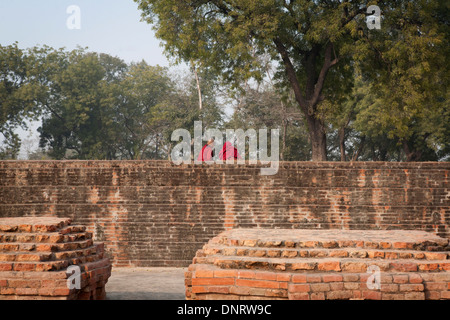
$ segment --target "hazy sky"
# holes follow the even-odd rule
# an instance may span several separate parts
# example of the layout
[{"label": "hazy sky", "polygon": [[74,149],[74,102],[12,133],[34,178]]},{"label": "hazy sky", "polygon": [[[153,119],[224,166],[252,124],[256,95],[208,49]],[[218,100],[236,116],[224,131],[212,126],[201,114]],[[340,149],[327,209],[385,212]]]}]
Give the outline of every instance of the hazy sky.
[{"label": "hazy sky", "polygon": [[[5,46],[18,42],[19,47],[24,49],[36,46],[46,45],[58,49],[63,47],[70,51],[78,46],[88,47],[88,51],[106,53],[120,58],[127,62],[144,60],[151,65],[170,66],[168,59],[164,55],[159,41],[154,37],[154,33],[149,24],[140,21],[140,13],[134,0],[0,0],[0,45]],[[40,122],[30,124],[30,129],[26,132],[20,129],[16,132],[21,136],[23,144],[20,158],[24,157],[26,148],[33,150],[37,148],[38,142],[38,136],[36,129],[40,126]],[[66,24],[73,14],[67,12],[68,7],[74,5],[80,8],[80,29],[69,29]]]},{"label": "hazy sky", "polygon": [[[20,48],[26,48],[38,45],[48,45],[55,48],[65,47],[70,51],[78,46],[87,47],[89,51],[101,52],[120,57],[127,62],[145,60],[151,65],[169,66],[169,62],[163,54],[158,40],[154,38],[154,33],[149,24],[140,21],[140,13],[135,2],[131,0],[0,0],[0,44],[4,46],[18,41]],[[80,29],[70,30],[66,24],[71,15],[66,12],[67,8],[72,5],[80,7]]]}]

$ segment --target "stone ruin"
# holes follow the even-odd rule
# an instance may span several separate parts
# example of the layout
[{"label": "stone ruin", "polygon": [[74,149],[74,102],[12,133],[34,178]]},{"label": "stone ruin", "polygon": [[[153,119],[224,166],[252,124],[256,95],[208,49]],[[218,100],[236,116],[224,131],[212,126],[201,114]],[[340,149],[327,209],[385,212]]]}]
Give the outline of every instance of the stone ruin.
[{"label": "stone ruin", "polygon": [[450,252],[449,240],[423,231],[397,230],[345,230],[257,229],[234,229],[224,232],[213,238],[197,253],[185,274],[186,298],[190,300],[239,299],[343,300],[429,300],[450,299]]},{"label": "stone ruin", "polygon": [[87,232],[85,226],[71,225],[71,220],[67,218],[47,217],[23,217],[21,218],[0,218],[0,300],[5,299],[16,300],[20,299],[31,300],[45,300],[49,299],[72,300],[97,300],[106,298],[105,285],[111,274],[111,264],[109,258],[104,256],[104,245],[100,243],[94,243],[91,233]]}]

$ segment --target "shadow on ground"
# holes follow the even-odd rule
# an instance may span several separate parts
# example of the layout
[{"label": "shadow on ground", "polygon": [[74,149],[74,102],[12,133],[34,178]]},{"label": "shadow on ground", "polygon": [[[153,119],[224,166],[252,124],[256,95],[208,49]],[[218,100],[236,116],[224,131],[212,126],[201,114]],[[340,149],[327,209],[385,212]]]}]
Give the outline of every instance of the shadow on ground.
[{"label": "shadow on ground", "polygon": [[111,275],[106,285],[107,300],[184,300],[185,296],[184,273],[187,268],[113,268]]}]

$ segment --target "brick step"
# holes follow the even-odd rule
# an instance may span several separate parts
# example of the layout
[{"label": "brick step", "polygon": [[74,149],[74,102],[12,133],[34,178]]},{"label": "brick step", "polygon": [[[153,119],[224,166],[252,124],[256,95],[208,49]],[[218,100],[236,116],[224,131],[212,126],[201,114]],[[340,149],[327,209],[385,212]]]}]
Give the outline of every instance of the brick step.
[{"label": "brick step", "polygon": [[416,231],[412,233],[406,230],[326,230],[326,233],[321,230],[297,230],[299,229],[285,230],[281,237],[279,229],[268,230],[264,229],[264,238],[261,238],[261,234],[258,230],[246,229],[234,229],[230,233],[221,235],[213,239],[212,243],[222,244],[229,246],[263,247],[270,248],[323,248],[327,249],[340,248],[392,249],[403,250],[450,251],[449,239],[439,237],[435,235],[425,232]]},{"label": "brick step", "polygon": [[55,252],[71,250],[84,249],[93,245],[93,239],[87,239],[87,240],[59,243],[18,243],[12,242],[4,243],[0,243],[0,253],[3,252]]},{"label": "brick step", "polygon": [[259,270],[223,269],[212,265],[196,264],[189,267],[185,274],[188,298],[196,297],[213,298],[213,295],[218,294],[217,298],[246,297],[268,299],[296,299],[319,300],[329,299],[334,300],[350,299],[367,300],[401,300],[445,299],[449,299],[450,273],[446,272],[381,272],[376,284],[372,273],[366,272],[322,272],[304,273]]},{"label": "brick step", "polygon": [[384,260],[375,260],[351,258],[323,258],[319,260],[315,258],[291,258],[291,259],[236,256],[230,256],[212,255],[204,257],[197,256],[193,259],[193,263],[206,264],[211,264],[226,269],[255,269],[270,270],[291,271],[312,272],[323,271],[366,272],[369,267],[373,265],[378,266],[381,271],[408,272],[415,272],[419,271],[426,272],[450,271],[450,262],[447,260],[441,260],[427,261],[411,259],[399,259],[394,261]]},{"label": "brick step", "polygon": [[2,218],[0,221],[0,232],[17,233],[45,233],[54,232],[67,226],[71,224],[71,219],[67,218],[49,217],[24,217],[18,218]]},{"label": "brick step", "polygon": [[93,237],[92,233],[88,232],[65,234],[55,232],[53,233],[0,233],[0,243],[8,243],[12,242],[23,243],[35,243],[33,244],[42,243],[65,243],[90,239]]},{"label": "brick step", "polygon": [[59,230],[58,232],[62,234],[80,233],[86,232],[86,226],[78,225],[69,225],[71,226],[67,226]]},{"label": "brick step", "polygon": [[0,253],[0,261],[11,262],[11,261],[24,262],[29,262],[33,261],[38,262],[48,261],[63,260],[92,255],[97,253],[97,248],[94,246],[92,246],[87,248],[78,250],[72,250],[53,252],[47,252],[43,251],[37,252],[22,252],[18,251],[16,252],[12,252]]},{"label": "brick step", "polygon": [[379,259],[388,259],[392,260],[397,259],[437,260],[445,260],[450,259],[450,254],[448,251],[440,252],[431,252],[415,250],[392,250],[378,249],[374,250],[362,248],[344,248],[326,249],[308,248],[290,249],[283,247],[276,247],[268,248],[260,247],[230,246],[211,244],[207,244],[196,254],[212,255],[237,256],[283,258],[310,258],[339,257],[343,258],[347,257],[356,258]]},{"label": "brick step", "polygon": [[265,240],[253,239],[249,240],[227,239],[223,239],[220,243],[231,247],[236,246],[262,247],[269,248],[328,248],[351,248],[374,249],[388,249],[409,250],[432,251],[450,251],[450,247],[447,240],[438,242],[430,241],[421,242],[423,241],[414,242],[398,241],[394,242],[386,241],[377,242],[371,241],[349,240],[336,240],[318,241],[314,240],[306,241],[295,241]]},{"label": "brick step", "polygon": [[103,259],[103,253],[99,254],[93,254],[93,255],[70,258],[61,260],[57,260],[32,262],[26,261],[20,262],[16,261],[0,262],[0,271],[22,271],[27,272],[31,271],[33,272],[56,271],[61,270],[66,268],[71,265],[78,265],[90,263]]}]

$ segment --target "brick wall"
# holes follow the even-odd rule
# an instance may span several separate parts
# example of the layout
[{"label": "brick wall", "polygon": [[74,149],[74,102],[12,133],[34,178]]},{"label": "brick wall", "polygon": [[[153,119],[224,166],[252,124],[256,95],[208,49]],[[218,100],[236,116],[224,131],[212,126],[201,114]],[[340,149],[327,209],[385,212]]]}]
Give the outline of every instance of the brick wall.
[{"label": "brick wall", "polygon": [[450,239],[450,194],[449,179],[450,163],[323,162],[281,162],[277,175],[265,176],[260,174],[261,165],[174,165],[166,161],[1,161],[0,166],[0,217],[54,215],[71,218],[76,223],[86,225],[97,241],[105,242],[106,250],[112,254],[114,266],[188,266],[197,251],[210,239],[224,230],[231,228],[303,228],[334,229],[412,229],[429,231]]}]

